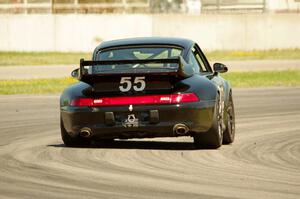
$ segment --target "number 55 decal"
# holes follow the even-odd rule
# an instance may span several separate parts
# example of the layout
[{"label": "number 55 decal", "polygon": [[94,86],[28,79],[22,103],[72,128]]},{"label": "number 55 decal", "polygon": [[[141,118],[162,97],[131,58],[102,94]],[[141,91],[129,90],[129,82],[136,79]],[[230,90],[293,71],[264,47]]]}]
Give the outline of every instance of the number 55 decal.
[{"label": "number 55 decal", "polygon": [[[120,81],[120,85],[119,88],[121,92],[127,92],[132,89],[132,84],[131,77],[122,77]],[[146,85],[145,81],[145,77],[144,76],[142,77],[135,77],[134,80],[133,85],[133,89],[136,91],[143,91],[145,89]]]}]

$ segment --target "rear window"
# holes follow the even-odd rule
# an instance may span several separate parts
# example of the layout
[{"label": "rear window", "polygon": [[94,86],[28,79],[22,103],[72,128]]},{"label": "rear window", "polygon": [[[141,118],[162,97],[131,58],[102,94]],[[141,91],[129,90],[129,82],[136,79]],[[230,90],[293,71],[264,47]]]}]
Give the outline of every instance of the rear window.
[{"label": "rear window", "polygon": [[[135,48],[112,49],[113,50],[100,51],[97,55],[96,60],[134,60],[155,59],[161,59],[174,58],[180,56],[182,53],[182,49],[175,47],[133,47]],[[158,63],[136,64],[125,64],[119,63],[121,64],[109,65],[98,65],[93,67],[93,73],[106,72],[118,72],[126,70],[147,69],[159,69],[163,68],[165,69],[178,67],[177,64],[171,63]]]}]

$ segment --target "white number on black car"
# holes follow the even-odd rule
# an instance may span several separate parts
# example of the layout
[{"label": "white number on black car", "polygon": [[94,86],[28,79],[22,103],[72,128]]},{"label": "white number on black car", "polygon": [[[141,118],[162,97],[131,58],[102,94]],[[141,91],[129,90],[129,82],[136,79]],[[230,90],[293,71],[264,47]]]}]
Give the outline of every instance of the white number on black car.
[{"label": "white number on black car", "polygon": [[144,80],[145,80],[145,77],[136,77],[134,81],[134,84],[133,89],[136,91],[143,91],[145,88],[146,84]]},{"label": "white number on black car", "polygon": [[131,89],[132,85],[131,80],[130,82],[131,78],[132,77],[122,77],[121,79],[119,88],[121,92],[127,92]]},{"label": "white number on black car", "polygon": [[[120,81],[120,85],[119,88],[121,92],[129,92],[127,91],[131,90],[132,86],[131,77],[122,77]],[[144,76],[142,77],[135,77],[133,84],[133,89],[136,91],[143,91],[145,89],[146,85],[145,81],[145,77]]]}]

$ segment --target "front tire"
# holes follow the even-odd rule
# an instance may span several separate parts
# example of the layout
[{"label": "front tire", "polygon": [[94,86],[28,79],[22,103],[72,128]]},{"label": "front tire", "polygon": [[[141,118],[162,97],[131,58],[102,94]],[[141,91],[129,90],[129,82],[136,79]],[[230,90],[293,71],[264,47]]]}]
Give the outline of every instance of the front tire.
[{"label": "front tire", "polygon": [[61,136],[61,137],[66,147],[87,147],[91,144],[91,140],[77,136],[78,137],[71,137],[66,130],[63,124],[62,119],[60,120]]},{"label": "front tire", "polygon": [[222,144],[223,138],[222,119],[223,121],[222,115],[223,115],[221,107],[221,103],[219,95],[218,96],[216,100],[214,111],[213,122],[213,123],[212,127],[206,132],[200,133],[196,133],[193,138],[194,138],[194,143],[196,148],[203,148],[216,149],[220,147]]}]

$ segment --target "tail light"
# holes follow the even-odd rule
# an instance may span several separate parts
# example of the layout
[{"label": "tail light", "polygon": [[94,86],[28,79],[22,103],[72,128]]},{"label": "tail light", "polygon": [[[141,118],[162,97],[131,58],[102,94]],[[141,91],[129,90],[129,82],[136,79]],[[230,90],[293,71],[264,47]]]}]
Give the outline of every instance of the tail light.
[{"label": "tail light", "polygon": [[71,105],[74,106],[106,106],[127,105],[137,105],[158,104],[175,104],[191,102],[195,102],[199,101],[199,99],[196,94],[192,93],[184,93],[180,94],[160,95],[133,96],[116,97],[112,97],[94,98],[96,99],[88,98],[81,98],[73,100],[72,99]]}]

